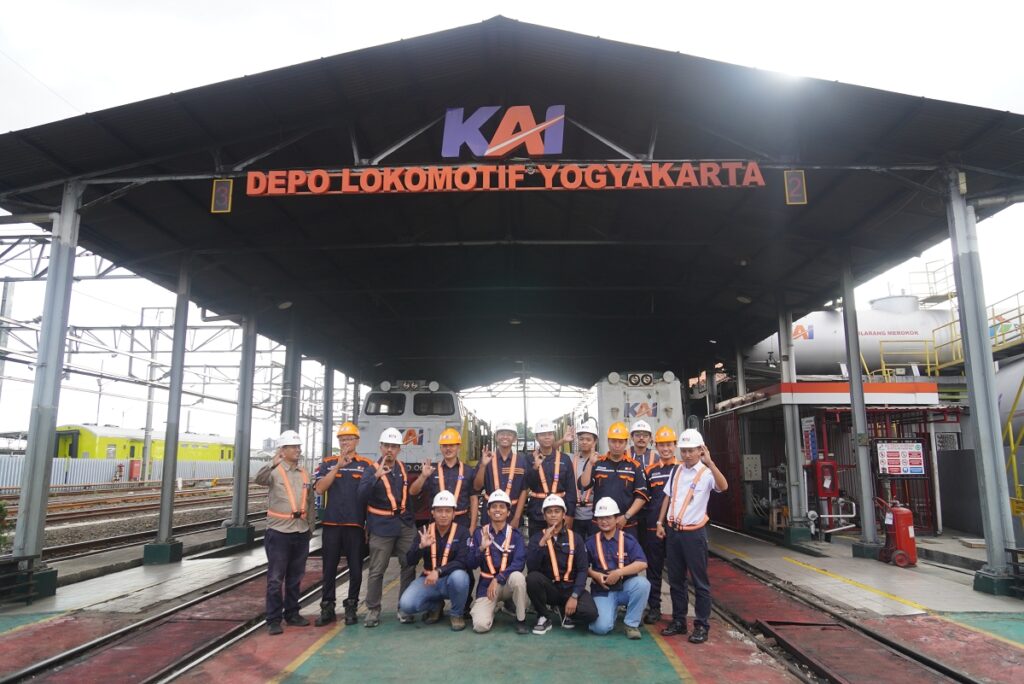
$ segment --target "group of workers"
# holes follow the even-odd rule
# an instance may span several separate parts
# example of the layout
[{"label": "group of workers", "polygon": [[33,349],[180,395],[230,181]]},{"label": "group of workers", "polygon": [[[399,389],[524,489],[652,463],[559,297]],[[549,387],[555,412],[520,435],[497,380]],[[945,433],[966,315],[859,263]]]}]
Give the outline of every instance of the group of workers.
[{"label": "group of workers", "polygon": [[[447,600],[451,630],[463,631],[469,618],[476,633],[489,632],[499,609],[514,613],[517,634],[545,634],[557,623],[568,630],[580,625],[599,635],[611,632],[622,607],[627,638],[641,639],[640,625],[660,621],[663,570],[667,568],[672,617],[660,633],[665,636],[687,635],[688,578],[696,595],[691,643],[704,643],[708,637],[711,596],[707,573],[707,507],[711,491],[724,492],[728,485],[697,430],[652,429],[645,421],[613,423],[606,432],[608,453],[598,453],[598,423],[590,418],[562,438],[563,443],[579,442],[574,455],[557,449],[555,424],[542,421],[535,429],[537,448],[531,455],[516,450],[517,427],[504,423],[495,430],[496,452],[486,446],[476,468],[460,459],[461,434],[450,427],[439,436],[440,463],[425,461],[415,478],[398,457],[403,441],[398,429],[386,428],[379,437],[379,457],[371,459],[358,454],[359,429],[348,421],[337,430],[339,453],[324,458],[313,478],[300,466],[300,436],[292,430],[281,434],[273,461],[258,472],[255,481],[269,488],[267,528],[264,540],[268,561],[266,610],[269,634],[282,634],[281,623],[305,627],[311,623],[299,613],[299,590],[308,554],[315,494],[321,495],[323,590],[317,626],[331,624],[336,618],[336,577],[342,556],[347,560],[348,594],[342,603],[345,624],[356,624],[364,558],[368,555],[365,628],[380,625],[383,576],[393,555],[401,566],[397,620],[411,624],[421,613],[427,625],[441,621]],[[416,529],[413,501],[425,492],[431,502],[431,523]],[[538,616],[532,628],[526,623],[528,602]]]}]

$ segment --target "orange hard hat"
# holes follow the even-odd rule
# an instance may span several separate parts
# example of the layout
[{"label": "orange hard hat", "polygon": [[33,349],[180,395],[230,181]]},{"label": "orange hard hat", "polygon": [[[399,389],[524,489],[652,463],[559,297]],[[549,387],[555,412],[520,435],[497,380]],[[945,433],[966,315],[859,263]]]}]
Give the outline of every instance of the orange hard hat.
[{"label": "orange hard hat", "polygon": [[655,443],[676,442],[677,438],[676,432],[670,426],[661,426],[657,431],[655,435]]},{"label": "orange hard hat", "polygon": [[360,433],[358,427],[351,422],[345,422],[339,426],[336,435],[339,437],[352,435],[350,436],[360,437]]},{"label": "orange hard hat", "polygon": [[609,426],[607,433],[607,439],[620,439],[625,440],[629,438],[629,430],[625,423],[621,422],[615,422]]},{"label": "orange hard hat", "polygon": [[439,437],[438,442],[439,445],[458,445],[462,443],[461,436],[458,430],[452,428],[448,428],[443,431]]}]

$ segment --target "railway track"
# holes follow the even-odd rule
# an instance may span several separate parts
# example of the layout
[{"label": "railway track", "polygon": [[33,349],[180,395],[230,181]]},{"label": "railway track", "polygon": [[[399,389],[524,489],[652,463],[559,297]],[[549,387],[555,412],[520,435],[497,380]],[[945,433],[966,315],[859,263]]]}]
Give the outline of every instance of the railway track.
[{"label": "railway track", "polygon": [[[257,601],[252,613],[244,616],[236,611],[234,617],[212,619],[205,613],[220,605],[244,605],[255,596],[261,597],[265,590],[264,577],[267,572],[264,568],[179,605],[56,654],[0,678],[0,684],[27,681],[71,680],[84,681],[103,681],[114,667],[123,673],[129,661],[132,682],[170,681],[204,660],[265,625],[261,601]],[[304,607],[319,598],[322,582],[319,578],[305,589],[300,602]],[[336,577],[340,580],[348,577],[348,570],[343,568]]]},{"label": "railway track", "polygon": [[[54,561],[59,560],[70,560],[120,548],[135,546],[140,542],[145,542],[153,539],[158,530],[155,528],[145,531],[47,547],[42,550],[42,556],[44,560]],[[175,526],[171,529],[173,534],[185,534],[222,528],[223,518],[209,520]],[[265,512],[259,511],[248,514],[248,520],[252,522],[265,518]]]},{"label": "railway track", "polygon": [[[825,682],[844,683],[863,679],[872,668],[885,673],[878,681],[941,682],[976,683],[976,678],[906,646],[874,630],[826,603],[814,595],[740,560],[729,558],[712,551],[709,574],[715,588],[713,610],[721,618],[746,635],[763,651],[777,659],[793,674],[805,682]],[[767,593],[758,589],[752,582],[768,589]],[[736,598],[742,596],[753,598],[749,602]],[[733,572],[723,572],[727,566]]]},{"label": "railway track", "polygon": [[[156,501],[151,503],[105,506],[93,508],[70,510],[62,512],[48,513],[46,517],[46,523],[50,524],[100,518],[109,518],[132,513],[160,511],[159,497],[155,497]],[[176,496],[174,504],[176,510],[182,508],[200,505],[223,503],[231,503],[231,495],[227,492],[218,496],[199,496],[193,495],[181,497]],[[264,498],[268,495],[264,492],[254,492],[250,494],[250,500]],[[16,509],[7,518],[13,523],[17,513]],[[103,503],[94,500],[90,504]]]}]

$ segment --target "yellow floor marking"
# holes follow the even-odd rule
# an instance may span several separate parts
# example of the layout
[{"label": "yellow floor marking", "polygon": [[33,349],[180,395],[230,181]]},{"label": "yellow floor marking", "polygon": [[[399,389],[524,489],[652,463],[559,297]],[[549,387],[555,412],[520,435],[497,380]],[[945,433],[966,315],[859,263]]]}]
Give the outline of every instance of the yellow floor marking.
[{"label": "yellow floor marking", "polygon": [[742,558],[749,558],[750,556],[745,553],[722,544],[716,543],[711,543],[710,546],[714,548],[723,550],[732,554],[737,557]]},{"label": "yellow floor marking", "polygon": [[[269,680],[267,684],[279,684],[286,678],[290,676],[310,658],[332,639],[344,629],[346,625],[342,622],[330,630],[304,651],[292,661],[275,677]],[[398,584],[401,578],[396,578],[384,587],[382,591],[382,596],[386,594]]]},{"label": "yellow floor marking", "polygon": [[682,663],[665,638],[659,634],[657,626],[645,625],[646,629],[652,637],[682,681],[687,682],[697,682],[693,676]]},{"label": "yellow floor marking", "polygon": [[813,566],[790,557],[782,557],[786,561],[792,563],[798,566],[824,575],[881,596],[888,599],[926,613],[934,612],[921,604],[897,596],[844,576]]}]

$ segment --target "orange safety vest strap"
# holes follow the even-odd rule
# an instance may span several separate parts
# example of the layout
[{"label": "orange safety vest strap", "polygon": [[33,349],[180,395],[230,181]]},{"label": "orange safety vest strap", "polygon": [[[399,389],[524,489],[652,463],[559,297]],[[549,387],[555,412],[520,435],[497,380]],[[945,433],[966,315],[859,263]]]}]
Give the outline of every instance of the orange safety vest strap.
[{"label": "orange safety vest strap", "polygon": [[[551,494],[547,494],[542,492],[531,492],[530,494],[531,498],[544,499]],[[552,494],[563,497],[565,496],[565,492],[553,492]]]},{"label": "orange safety vest strap", "polygon": [[[500,570],[495,570],[490,548],[485,549],[485,555],[490,574],[481,571],[480,576],[485,578],[490,579],[500,572],[504,572],[507,566],[509,555],[509,549],[512,536],[512,531],[510,527],[506,526],[506,538],[502,546],[502,558],[500,566]],[[496,538],[496,534],[491,527],[492,539]]]},{"label": "orange safety vest strap", "polygon": [[[689,486],[686,494],[679,509],[674,514],[671,508],[671,501],[668,513],[668,522],[680,529],[693,526],[683,526],[681,523],[682,518],[692,498],[697,485],[707,468],[702,466],[700,470],[698,470]],[[677,469],[672,487],[672,495],[674,500],[678,492],[678,476],[681,469]],[[705,523],[701,523],[698,527],[703,525]],[[697,530],[697,527],[692,528]]]},{"label": "orange safety vest strap", "polygon": [[[430,533],[434,540],[431,545],[431,570],[436,570],[440,567],[447,565],[457,527],[454,523],[451,526],[446,542],[444,551],[441,560],[440,566],[438,565],[437,556],[436,523],[430,523]],[[423,574],[428,572],[426,569]]]},{"label": "orange safety vest strap", "polygon": [[[453,494],[457,506],[464,478],[464,462],[459,461],[459,469],[457,482]],[[442,461],[438,468],[439,491],[447,491],[444,479],[444,462]]]},{"label": "orange safety vest strap", "polygon": [[281,475],[286,493],[291,507],[291,512],[286,514],[274,511],[268,509],[267,516],[272,517],[287,519],[296,518],[306,519],[307,498],[305,495],[305,489],[309,483],[308,476],[304,469],[299,469],[303,483],[303,493],[300,506],[297,506],[293,490],[290,483],[287,473],[282,464],[279,464],[277,468]]},{"label": "orange safety vest strap", "polygon": [[[384,485],[385,491],[391,505],[394,513],[404,513],[406,507],[408,490],[406,472],[401,461],[397,461],[402,477],[402,496],[401,505],[398,504],[393,494],[388,474],[384,475],[381,479]],[[372,509],[368,506],[368,510],[377,513],[378,509]]]},{"label": "orange safety vest strap", "polygon": [[[608,571],[609,569],[603,550],[603,544],[604,538],[603,533],[599,532],[595,540],[599,559],[603,570]],[[625,535],[623,531],[619,529],[618,533],[618,549],[617,553],[618,559],[618,569],[624,568],[624,562],[625,554],[624,543]]]},{"label": "orange safety vest strap", "polygon": [[[570,581],[572,571],[575,552],[575,536],[571,530],[566,530],[568,534],[569,550],[566,571],[561,581],[566,582]],[[558,566],[556,552],[555,554],[553,539],[549,539],[547,543],[553,578],[556,582],[559,581],[560,575]]]}]

